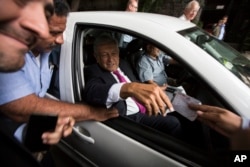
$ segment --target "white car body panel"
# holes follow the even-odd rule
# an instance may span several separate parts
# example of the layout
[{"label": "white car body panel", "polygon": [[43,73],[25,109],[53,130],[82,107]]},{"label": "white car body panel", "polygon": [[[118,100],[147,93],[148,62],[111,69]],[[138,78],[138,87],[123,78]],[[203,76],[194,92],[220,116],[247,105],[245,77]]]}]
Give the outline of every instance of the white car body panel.
[{"label": "white car body panel", "polygon": [[[85,122],[78,123],[77,126],[81,126],[88,129],[92,136],[95,140],[95,144],[82,144],[77,146],[85,153],[84,149],[85,150],[93,150],[96,157],[115,157],[111,159],[106,158],[101,162],[101,166],[108,166],[111,162],[113,166],[125,167],[132,166],[181,166],[186,166],[160,153],[155,151],[148,147],[122,134],[103,124],[98,122],[93,123],[92,121],[83,121]],[[112,155],[110,153],[110,149],[112,149]],[[106,136],[102,138],[98,136]],[[113,149],[114,148],[121,148],[119,149]],[[77,139],[75,143],[77,145]],[[112,156],[117,155],[117,157]]]}]

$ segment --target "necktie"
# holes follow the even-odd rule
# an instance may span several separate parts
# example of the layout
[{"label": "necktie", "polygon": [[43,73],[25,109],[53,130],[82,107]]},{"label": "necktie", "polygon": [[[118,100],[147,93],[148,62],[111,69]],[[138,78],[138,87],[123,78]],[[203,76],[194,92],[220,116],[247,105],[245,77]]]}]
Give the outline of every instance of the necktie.
[{"label": "necktie", "polygon": [[[123,83],[123,82],[127,82],[125,78],[122,76],[118,70],[114,71],[113,70],[113,74],[115,74],[120,82]],[[133,98],[132,99],[134,100],[138,107],[141,113],[146,113],[146,109],[143,105],[138,102]]]}]

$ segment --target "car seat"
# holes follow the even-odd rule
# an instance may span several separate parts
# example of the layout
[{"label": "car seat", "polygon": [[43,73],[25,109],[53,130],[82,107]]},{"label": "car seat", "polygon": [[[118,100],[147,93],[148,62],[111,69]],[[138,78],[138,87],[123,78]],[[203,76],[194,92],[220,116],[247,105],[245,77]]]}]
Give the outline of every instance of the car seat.
[{"label": "car seat", "polygon": [[126,54],[127,56],[125,58],[131,66],[134,73],[138,80],[139,77],[138,76],[137,70],[136,70],[138,62],[141,57],[144,53],[144,48],[145,44],[144,41],[143,41],[139,39],[134,39],[129,43],[128,44],[126,48]]}]

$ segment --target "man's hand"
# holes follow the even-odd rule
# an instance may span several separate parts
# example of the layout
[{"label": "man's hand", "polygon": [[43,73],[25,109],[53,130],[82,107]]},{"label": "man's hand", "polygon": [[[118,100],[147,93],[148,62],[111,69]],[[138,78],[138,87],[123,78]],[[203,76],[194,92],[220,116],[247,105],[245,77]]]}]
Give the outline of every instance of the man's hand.
[{"label": "man's hand", "polygon": [[221,108],[212,106],[204,105],[198,105],[190,104],[189,107],[194,110],[197,110],[198,118],[200,121],[206,124],[220,133],[228,137],[230,137],[240,130],[241,126],[241,117],[240,117],[237,115],[228,110]]},{"label": "man's hand", "polygon": [[173,112],[173,107],[169,99],[162,89],[158,86],[153,84],[146,84],[138,83],[132,82],[134,83],[128,83],[123,85],[120,95],[122,98],[133,97],[138,101],[145,106],[147,110],[146,113],[146,114],[151,115],[158,115],[160,110],[162,115],[166,116],[166,109],[169,108],[171,112],[172,110]]},{"label": "man's hand", "polygon": [[47,132],[43,133],[42,138],[44,144],[48,144],[52,145],[53,144],[57,144],[60,140],[62,137],[66,137],[72,133],[73,127],[75,123],[75,120],[71,117],[59,117],[57,123],[56,127],[54,132]]}]

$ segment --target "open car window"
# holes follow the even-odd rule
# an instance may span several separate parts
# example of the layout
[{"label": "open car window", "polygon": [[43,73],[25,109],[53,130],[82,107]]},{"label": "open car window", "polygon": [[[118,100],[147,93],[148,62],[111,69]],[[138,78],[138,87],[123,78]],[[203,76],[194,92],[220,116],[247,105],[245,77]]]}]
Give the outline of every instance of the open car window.
[{"label": "open car window", "polygon": [[[219,106],[223,106],[216,96],[215,96],[208,90],[212,90],[198,80],[193,72],[188,69],[184,64],[180,64],[177,66],[170,66],[166,67],[166,71],[169,76],[174,79],[178,81],[178,86],[182,86],[185,90],[187,94],[202,101],[202,103],[215,105]],[[85,68],[94,63],[95,63],[93,52],[93,43],[96,38],[101,34],[105,33],[110,35],[117,39],[117,41],[121,41],[120,37],[121,38],[124,33],[117,30],[105,28],[95,27],[91,27],[79,26],[79,36],[81,36],[80,41],[76,42],[81,46],[78,47],[81,51],[75,54],[76,55],[82,56],[82,61],[84,62],[77,61],[77,63],[83,63],[83,68]],[[144,39],[142,35],[138,33],[138,36],[134,35],[129,34],[134,37],[132,38],[137,40],[137,42],[134,42],[132,46],[127,44],[128,48],[122,46],[124,45],[120,45],[120,56],[124,59],[129,62],[133,69],[135,58],[131,60],[129,56],[136,54],[140,56],[145,52],[143,47],[146,42],[155,43],[156,47],[158,45],[156,41],[151,41],[147,38]],[[202,125],[198,121],[195,123],[197,127],[195,127],[197,131],[193,134],[190,130],[190,134],[197,135],[197,138],[203,142],[203,146],[192,145],[197,148],[208,151],[206,147],[212,144],[211,142],[217,141],[216,146],[221,140],[225,140],[223,137],[213,131],[212,134],[210,134],[210,130],[204,130]],[[172,57],[178,59],[178,55],[176,55],[168,49],[163,48],[159,45],[158,47],[165,53]],[[217,140],[212,140],[207,143],[207,136],[212,137],[209,135],[214,135],[219,139]],[[84,78],[82,78],[82,85],[78,85],[77,87],[80,87],[80,91],[84,89]],[[75,78],[81,78],[79,74],[80,73],[76,73],[77,77]],[[132,131],[129,133],[133,133],[132,129],[129,129]],[[79,103],[82,98],[79,98]],[[190,38],[194,38],[192,35]],[[109,122],[111,125],[113,124]]]}]

